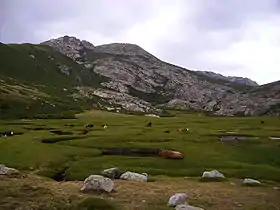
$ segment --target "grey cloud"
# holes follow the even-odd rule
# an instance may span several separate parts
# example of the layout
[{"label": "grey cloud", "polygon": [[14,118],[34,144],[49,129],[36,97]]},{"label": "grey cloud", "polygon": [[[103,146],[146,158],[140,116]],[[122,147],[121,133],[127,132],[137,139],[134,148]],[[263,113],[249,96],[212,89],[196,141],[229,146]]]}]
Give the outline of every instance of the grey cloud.
[{"label": "grey cloud", "polygon": [[55,0],[41,1],[27,0],[23,1],[11,0],[7,3],[9,13],[7,14],[5,28],[4,41],[8,42],[31,41],[36,38],[33,34],[34,30],[43,30],[50,27],[54,24],[67,22],[70,23],[73,31],[85,30],[90,28],[91,30],[104,36],[114,36],[131,27],[136,23],[144,20],[150,17],[152,11],[145,5],[149,5],[147,0],[146,3],[138,1],[130,1],[122,0],[118,1],[110,0],[87,0],[79,1],[73,0],[65,1],[67,0],[59,1]]},{"label": "grey cloud", "polygon": [[[130,39],[136,44],[142,43],[146,50],[150,51],[160,58],[174,64],[179,64],[189,69],[216,70],[222,73],[229,73],[247,71],[241,64],[223,62],[222,58],[214,61],[208,60],[205,55],[221,50],[227,51],[230,46],[244,39],[244,32],[249,23],[259,21],[268,21],[271,16],[280,16],[280,0],[174,0],[173,5],[181,5],[170,9],[177,9],[180,16],[174,23],[168,26],[168,30],[164,31],[165,34],[160,34],[154,39],[149,40],[149,36],[157,33],[157,24],[152,27],[145,28],[145,23],[154,22],[154,18],[158,16],[161,8],[171,6],[170,0],[135,0],[131,1],[125,0],[45,0],[26,0],[22,1],[16,0],[0,0],[0,41],[8,43],[11,42],[28,42],[37,43],[58,35],[74,35],[81,39],[85,39],[85,37],[94,44],[99,43],[105,40],[110,40],[114,42],[121,41],[126,42],[125,38],[131,29],[140,26],[144,24],[143,31],[141,36],[140,32]],[[170,16],[167,8],[166,17]],[[165,22],[157,22],[161,25]]]}]

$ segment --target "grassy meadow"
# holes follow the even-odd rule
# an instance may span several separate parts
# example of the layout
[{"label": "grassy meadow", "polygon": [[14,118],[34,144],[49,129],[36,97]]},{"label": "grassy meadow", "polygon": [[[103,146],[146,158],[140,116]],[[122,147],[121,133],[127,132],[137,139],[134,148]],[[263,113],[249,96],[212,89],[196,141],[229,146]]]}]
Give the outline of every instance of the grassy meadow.
[{"label": "grassy meadow", "polygon": [[[167,201],[172,194],[178,192],[187,192],[190,196],[190,204],[212,210],[229,210],[237,209],[256,210],[279,209],[279,187],[275,190],[275,186],[280,186],[280,140],[270,140],[269,136],[280,137],[280,120],[275,117],[210,117],[199,114],[176,111],[170,111],[171,117],[156,118],[145,116],[127,115],[110,112],[98,111],[90,111],[76,115],[76,119],[45,119],[23,120],[6,120],[0,122],[0,132],[11,131],[24,134],[0,138],[0,163],[21,170],[28,175],[24,178],[10,178],[0,177],[0,209],[7,210],[19,208],[24,210],[35,209],[47,210],[52,209],[79,209],[95,210],[99,209],[126,210],[167,210],[173,209],[166,206]],[[111,167],[118,167],[123,171],[147,172],[153,181],[145,183],[119,180],[115,180],[115,192],[108,194],[82,194],[80,190],[83,180],[91,174],[99,174],[101,170]],[[111,148],[154,149],[170,149],[179,151],[185,154],[185,159],[164,159],[160,157],[154,157],[102,155],[102,150]],[[198,181],[204,170],[216,169],[225,174],[229,181],[212,183]],[[220,136],[229,132],[250,136],[232,144],[220,142]],[[240,179],[246,177],[259,179],[263,183],[262,187],[242,187]],[[78,133],[89,123],[95,125],[86,136]],[[49,131],[56,130],[74,133],[71,135],[57,135]],[[178,128],[189,128],[189,132],[178,132]],[[51,179],[59,180],[60,175],[67,182],[57,182]],[[146,126],[149,121],[153,123],[152,127]],[[104,124],[108,125],[108,129],[102,129]]]},{"label": "grassy meadow", "polygon": [[[126,115],[109,112],[91,111],[77,115],[77,119],[58,119],[44,120],[40,119],[28,121],[21,120],[5,121],[0,121],[0,131],[8,131],[21,132],[25,134],[0,138],[0,163],[23,170],[32,171],[45,176],[52,177],[64,170],[66,180],[82,180],[91,174],[98,173],[102,170],[111,167],[118,167],[123,171],[129,170],[139,172],[145,172],[152,176],[163,175],[174,177],[199,176],[206,170],[217,169],[228,177],[241,178],[249,177],[280,182],[280,140],[270,140],[268,136],[280,136],[280,120],[275,117],[208,117],[201,115],[173,111],[174,117],[156,118],[144,116]],[[184,153],[185,158],[180,160],[165,159],[158,157],[153,157],[102,155],[100,148],[155,148],[176,150]],[[219,135],[232,131],[252,136],[235,145],[221,143]],[[73,135],[60,136],[52,133],[48,129],[53,129],[73,132]],[[88,122],[95,125],[87,135],[79,135],[79,131],[83,130]],[[177,131],[178,128],[188,128],[191,130],[186,133]],[[150,120],[154,123],[150,129],[146,125]],[[102,128],[102,124],[108,124],[107,130]],[[35,128],[48,128],[44,130],[31,130]]]}]

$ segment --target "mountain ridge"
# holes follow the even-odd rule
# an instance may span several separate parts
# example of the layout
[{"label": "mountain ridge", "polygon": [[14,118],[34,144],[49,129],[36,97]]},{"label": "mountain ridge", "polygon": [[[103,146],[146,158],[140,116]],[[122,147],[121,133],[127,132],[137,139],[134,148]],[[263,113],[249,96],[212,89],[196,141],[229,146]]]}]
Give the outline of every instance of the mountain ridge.
[{"label": "mountain ridge", "polygon": [[[278,91],[278,83],[266,86],[256,86],[236,82],[226,79],[208,75],[197,71],[193,71],[162,61],[139,46],[134,44],[122,43],[115,43],[96,46],[87,41],[78,39],[75,37],[65,36],[55,39],[51,39],[43,42],[38,45],[5,45],[12,47],[16,51],[20,50],[25,52],[21,56],[28,56],[28,61],[23,65],[30,66],[30,60],[35,61],[39,72],[43,71],[48,67],[50,72],[55,75],[59,73],[65,81],[72,81],[67,89],[71,90],[71,94],[63,95],[62,98],[66,97],[68,101],[79,100],[92,102],[87,103],[87,107],[100,107],[100,102],[107,105],[102,106],[112,106],[119,107],[124,110],[146,113],[154,112],[159,113],[165,109],[189,109],[216,115],[244,115],[279,114],[278,107],[280,103],[280,97]],[[19,67],[13,66],[13,63],[2,62],[6,65],[0,65],[0,76],[7,75],[7,69],[12,68],[15,73],[12,77],[19,79]],[[60,93],[63,88],[57,81],[58,75],[51,78],[49,73],[44,73],[49,79],[45,81],[45,85],[49,86],[51,82],[55,83]],[[265,96],[270,91],[269,97]],[[78,69],[72,72],[72,68]]]}]

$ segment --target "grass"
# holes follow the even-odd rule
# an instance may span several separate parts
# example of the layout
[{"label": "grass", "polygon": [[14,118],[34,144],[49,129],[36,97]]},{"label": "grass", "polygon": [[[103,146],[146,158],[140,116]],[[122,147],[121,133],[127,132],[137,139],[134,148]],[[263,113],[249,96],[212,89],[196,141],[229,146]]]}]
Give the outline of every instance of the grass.
[{"label": "grass", "polygon": [[[267,185],[265,184],[257,188],[250,188],[242,187],[242,178],[249,178],[257,179],[263,183],[271,183],[280,182],[280,142],[275,140],[269,140],[268,136],[280,136],[279,119],[272,117],[210,117],[199,114],[169,110],[171,117],[156,118],[141,116],[126,115],[117,113],[100,111],[91,111],[76,115],[76,119],[41,119],[0,121],[0,132],[5,131],[23,132],[25,134],[0,139],[0,163],[31,173],[57,180],[69,180],[60,186],[67,192],[72,192],[78,197],[62,208],[79,208],[95,204],[100,207],[92,207],[92,209],[98,209],[105,205],[107,209],[113,208],[110,200],[122,209],[167,209],[166,202],[173,193],[186,191],[192,194],[191,204],[208,209],[214,209],[224,205],[231,209],[235,209],[234,199],[230,201],[221,194],[225,193],[243,204],[244,209],[274,209],[278,200],[273,198],[275,191],[269,191]],[[91,174],[99,174],[102,170],[116,166],[123,172],[128,170],[141,173],[146,172],[153,182],[141,183],[117,181],[116,186],[116,192],[108,196],[98,204],[95,200],[96,195],[89,195],[90,199],[85,195],[77,195],[81,186],[82,181]],[[171,149],[185,153],[185,158],[180,160],[165,159],[158,157],[122,156],[101,155],[101,148],[122,148]],[[248,139],[241,140],[247,143],[232,145],[222,144],[219,139],[220,135],[229,131],[235,131],[240,135],[248,136]],[[222,182],[199,182],[199,178],[205,170],[219,170],[228,178]],[[53,128],[54,130],[71,131],[74,135],[60,136],[52,133],[48,130],[34,130],[25,128]],[[89,123],[94,124],[87,135],[78,135]],[[57,188],[58,183],[50,180],[42,188]],[[261,203],[257,201],[267,189],[268,191],[266,201]],[[189,133],[178,132],[177,128],[190,128]],[[236,187],[229,185],[233,178],[238,178]],[[150,129],[146,125],[150,120],[154,123]],[[102,124],[108,124],[107,130],[102,128]],[[5,199],[8,199],[10,192],[5,192]],[[9,203],[14,206],[13,201],[8,200],[5,205]],[[51,205],[60,205],[59,200]],[[18,188],[15,188],[13,193],[17,194]],[[41,200],[40,195],[34,202]],[[20,197],[19,202],[26,198]],[[183,180],[182,177],[192,177]],[[44,182],[39,181],[39,187]],[[171,133],[164,133],[167,129]],[[35,181],[32,179],[31,187]],[[5,204],[0,203],[0,208]],[[29,201],[32,207],[33,201]],[[262,119],[265,123],[261,124]],[[269,206],[267,202],[271,202]]]},{"label": "grass", "polygon": [[[9,130],[25,133],[22,135],[0,139],[0,162],[15,167],[24,169],[33,168],[38,170],[42,168],[52,170],[53,165],[67,165],[66,177],[70,180],[82,180],[89,175],[110,167],[118,167],[123,171],[128,170],[148,173],[152,176],[161,175],[166,175],[174,177],[183,176],[201,176],[204,170],[218,169],[227,177],[264,179],[276,181],[280,181],[280,141],[269,140],[267,136],[280,136],[279,126],[280,122],[277,118],[269,117],[241,117],[237,118],[227,117],[207,117],[198,115],[175,112],[176,117],[160,118],[126,115],[109,112],[93,111],[82,114],[76,115],[77,119],[36,119],[29,121],[29,126],[21,125],[18,121],[2,122],[0,126],[2,131]],[[179,160],[163,159],[159,157],[138,157],[101,155],[101,149],[116,148],[127,148],[168,149],[177,150],[185,154],[185,159]],[[219,136],[224,131],[238,130],[238,134],[245,134],[249,136],[245,144],[229,145],[220,144]],[[61,136],[54,134],[47,130],[26,130],[25,127],[36,127],[36,125],[44,125],[57,130],[70,131],[75,134],[68,136]],[[78,135],[79,131],[85,129],[84,125],[92,122],[95,126],[88,135]],[[176,130],[182,127],[186,127],[190,129],[189,133],[181,133]],[[145,126],[150,119],[153,123],[153,127],[149,128]],[[108,129],[102,129],[101,124],[108,124]],[[258,136],[259,139],[250,138],[250,135]],[[74,127],[67,127],[66,124],[74,124]],[[260,124],[261,120],[265,120],[265,124]],[[171,133],[164,133],[167,129]],[[244,129],[250,127],[254,129]]]}]

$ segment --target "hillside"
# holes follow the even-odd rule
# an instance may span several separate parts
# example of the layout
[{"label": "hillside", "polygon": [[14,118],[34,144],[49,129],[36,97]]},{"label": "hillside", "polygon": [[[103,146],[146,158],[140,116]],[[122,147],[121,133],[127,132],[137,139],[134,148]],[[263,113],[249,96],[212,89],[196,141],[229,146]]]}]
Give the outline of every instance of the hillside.
[{"label": "hillside", "polygon": [[[162,61],[137,45],[124,43],[115,43],[96,46],[86,41],[68,36],[46,41],[38,45],[26,44],[16,44],[8,45],[0,44],[0,51],[1,59],[0,64],[1,92],[8,85],[13,91],[1,93],[2,113],[6,113],[7,107],[11,106],[11,101],[16,101],[20,104],[35,104],[41,100],[47,101],[38,103],[50,104],[42,110],[41,104],[33,109],[34,105],[28,106],[32,113],[47,113],[60,110],[69,111],[95,107],[104,108],[110,106],[133,112],[158,113],[165,109],[185,109],[198,111],[216,115],[250,115],[273,114],[280,113],[277,108],[280,103],[280,98],[273,94],[266,94],[272,89],[278,89],[280,84],[276,83],[269,86],[255,86],[247,82],[236,82],[237,78],[225,79],[182,68]],[[44,97],[37,99],[28,96],[16,95],[12,92],[17,92],[14,84],[40,93]]]},{"label": "hillside", "polygon": [[258,83],[248,78],[239,77],[231,76],[223,76],[223,75],[208,71],[196,71],[199,73],[204,74],[211,77],[223,80],[226,80],[237,84],[251,86],[258,86]]},{"label": "hillside", "polygon": [[0,109],[1,117],[10,117],[31,116],[40,113],[59,113],[65,110],[81,110],[81,104],[91,108],[91,103],[85,101],[84,99],[80,100],[75,99],[74,95],[79,92],[74,88],[81,86],[99,87],[101,82],[106,80],[106,78],[89,71],[73,61],[68,57],[58,52],[47,46],[26,44],[18,45],[8,45],[0,44],[0,53],[1,57],[0,66]]}]

